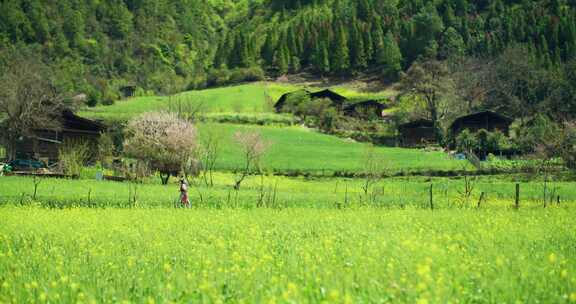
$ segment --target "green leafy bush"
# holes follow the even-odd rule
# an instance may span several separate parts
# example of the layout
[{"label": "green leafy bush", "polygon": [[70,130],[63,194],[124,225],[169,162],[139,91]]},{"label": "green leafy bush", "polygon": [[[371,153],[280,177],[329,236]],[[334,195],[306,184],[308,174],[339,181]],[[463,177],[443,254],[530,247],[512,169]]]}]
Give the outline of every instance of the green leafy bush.
[{"label": "green leafy bush", "polygon": [[463,152],[467,152],[475,150],[478,146],[478,141],[476,135],[471,132],[467,129],[464,129],[456,138],[456,144],[458,151]]}]

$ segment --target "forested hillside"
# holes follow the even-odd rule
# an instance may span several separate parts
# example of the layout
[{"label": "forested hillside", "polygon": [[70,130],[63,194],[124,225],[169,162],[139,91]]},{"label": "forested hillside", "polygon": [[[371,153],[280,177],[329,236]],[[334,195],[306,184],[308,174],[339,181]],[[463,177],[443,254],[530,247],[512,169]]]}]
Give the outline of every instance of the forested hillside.
[{"label": "forested hillside", "polygon": [[0,5],[0,48],[4,53],[14,50],[34,56],[40,53],[43,60],[55,70],[59,84],[65,91],[90,93],[92,103],[111,102],[116,99],[119,86],[130,84],[161,94],[245,80],[262,79],[265,74],[273,76],[303,71],[325,75],[349,76],[359,72],[378,72],[384,80],[396,80],[399,71],[408,69],[418,57],[442,59],[465,55],[493,58],[511,44],[524,44],[532,55],[545,67],[551,68],[576,57],[576,2],[572,0],[497,0],[493,1],[449,0],[434,1],[420,0],[261,0],[257,1],[235,0],[78,0],[60,1],[38,0],[1,0]]}]

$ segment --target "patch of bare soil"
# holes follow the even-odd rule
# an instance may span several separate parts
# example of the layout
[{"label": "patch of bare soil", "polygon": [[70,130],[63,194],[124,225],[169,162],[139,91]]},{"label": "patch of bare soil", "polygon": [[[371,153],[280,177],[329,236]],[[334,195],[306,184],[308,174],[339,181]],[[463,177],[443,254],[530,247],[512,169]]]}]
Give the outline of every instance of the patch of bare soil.
[{"label": "patch of bare soil", "polygon": [[299,86],[317,88],[342,87],[360,92],[371,93],[380,92],[388,90],[396,90],[398,85],[395,83],[384,83],[378,75],[374,74],[364,74],[353,77],[321,77],[309,73],[303,72],[304,73],[284,75],[271,80],[278,83],[295,85]]}]

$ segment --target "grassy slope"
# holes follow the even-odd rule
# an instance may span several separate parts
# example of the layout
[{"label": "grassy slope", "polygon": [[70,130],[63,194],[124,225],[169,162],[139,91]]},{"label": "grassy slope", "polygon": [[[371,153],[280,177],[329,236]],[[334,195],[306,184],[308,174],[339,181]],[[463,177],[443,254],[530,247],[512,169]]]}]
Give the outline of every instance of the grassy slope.
[{"label": "grassy slope", "polygon": [[[271,148],[263,160],[264,169],[298,170],[305,171],[319,171],[323,170],[336,171],[358,171],[362,169],[362,161],[367,145],[332,136],[322,134],[300,127],[270,127],[223,124],[209,124],[199,126],[200,137],[209,130],[217,130],[223,138],[222,153],[218,168],[230,170],[235,168],[242,160],[237,146],[233,141],[233,134],[238,131],[259,131],[267,141],[271,142]],[[376,147],[377,154],[386,162],[386,166],[392,171],[405,170],[441,170],[460,169],[468,163],[451,159],[441,152],[426,152],[419,150],[398,148]]]},{"label": "grassy slope", "polygon": [[511,211],[441,210],[435,212],[408,210],[301,210],[194,210],[100,210],[78,209],[50,210],[35,208],[0,208],[2,223],[0,227],[0,302],[47,302],[61,303],[123,301],[136,302],[180,302],[217,303],[222,302],[265,303],[365,303],[382,302],[405,303],[520,303],[531,302],[564,303],[571,299],[575,300],[576,254],[574,250],[576,223],[573,219],[574,208]]},{"label": "grassy slope", "polygon": [[[202,103],[203,110],[209,115],[214,115],[230,113],[249,115],[256,115],[264,113],[271,116],[273,111],[272,106],[282,94],[299,89],[300,86],[292,84],[283,84],[258,82],[254,83],[196,91],[191,91],[175,95],[176,98],[189,103]],[[166,109],[171,97],[159,96],[150,96],[148,97],[139,97],[117,102],[111,106],[101,106],[81,111],[81,115],[89,118],[109,120],[126,120],[141,113]],[[380,98],[394,94],[393,90],[374,93],[364,93],[345,86],[338,86],[333,89],[342,95],[355,99],[361,99]],[[271,98],[272,104],[266,101],[266,94]],[[320,90],[320,88],[310,88],[311,91]]]},{"label": "grassy slope", "polygon": [[[174,97],[188,103],[198,104],[202,102],[202,109],[207,113],[243,113],[247,114],[262,113],[271,113],[273,110],[266,101],[265,95],[268,94],[275,102],[282,94],[297,89],[294,86],[262,83],[252,83],[241,85],[197,91],[191,91],[175,95]],[[160,96],[152,96],[148,97],[138,97],[127,100],[117,102],[111,106],[100,106],[90,109],[86,109],[79,113],[83,116],[91,118],[109,120],[126,120],[141,113],[166,109],[169,103],[170,97]]]}]

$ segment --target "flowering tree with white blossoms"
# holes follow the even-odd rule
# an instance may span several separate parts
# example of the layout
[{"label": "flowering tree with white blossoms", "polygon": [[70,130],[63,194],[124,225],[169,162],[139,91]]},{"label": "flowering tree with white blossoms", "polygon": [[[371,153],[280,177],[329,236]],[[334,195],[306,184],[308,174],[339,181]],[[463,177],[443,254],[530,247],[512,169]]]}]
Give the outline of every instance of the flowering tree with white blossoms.
[{"label": "flowering tree with white blossoms", "polygon": [[184,166],[195,161],[195,153],[197,146],[197,131],[193,124],[183,119],[179,118],[177,114],[164,112],[153,112],[146,113],[131,120],[128,125],[126,131],[126,138],[124,142],[124,148],[126,155],[147,163],[151,169],[159,171],[162,180],[162,184],[167,184],[171,175],[177,176],[179,172],[184,171]]}]

